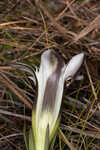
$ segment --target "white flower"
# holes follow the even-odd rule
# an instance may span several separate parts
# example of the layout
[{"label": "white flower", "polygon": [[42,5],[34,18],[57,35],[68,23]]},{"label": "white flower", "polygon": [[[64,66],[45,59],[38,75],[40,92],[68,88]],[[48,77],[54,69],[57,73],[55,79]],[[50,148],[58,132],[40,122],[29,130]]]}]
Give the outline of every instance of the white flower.
[{"label": "white flower", "polygon": [[38,87],[38,95],[36,107],[36,110],[33,109],[32,118],[32,125],[34,144],[34,149],[37,150],[48,150],[49,144],[51,142],[52,138],[55,134],[59,123],[59,113],[61,105],[62,98],[64,85],[65,80],[73,80],[75,76],[82,64],[83,63],[84,55],[85,54],[81,53],[73,57],[72,58],[66,66],[65,64],[61,57],[53,50],[48,50],[44,52],[41,57],[41,62],[39,72],[37,69],[34,75],[34,70],[30,67],[29,66],[22,63],[15,63],[13,66],[28,72],[32,74],[33,78],[31,77],[35,83],[36,85],[36,80],[35,80],[37,77]]}]

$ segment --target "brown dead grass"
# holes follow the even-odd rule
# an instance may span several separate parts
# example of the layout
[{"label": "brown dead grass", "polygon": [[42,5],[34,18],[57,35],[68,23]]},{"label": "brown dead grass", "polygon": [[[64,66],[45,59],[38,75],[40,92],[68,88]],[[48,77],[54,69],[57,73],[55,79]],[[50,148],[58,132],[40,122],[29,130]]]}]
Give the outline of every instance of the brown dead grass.
[{"label": "brown dead grass", "polygon": [[[64,131],[66,136],[73,145],[78,149],[84,150],[89,149],[100,150],[100,91],[100,4],[99,0],[50,0],[40,1],[35,4],[33,0],[25,0],[21,1],[19,0],[15,2],[15,0],[4,0],[0,2],[0,70],[1,74],[0,77],[1,82],[0,89],[0,96],[1,94],[0,103],[0,149],[2,150],[25,149],[25,145],[23,135],[23,126],[27,125],[26,126],[26,131],[29,131],[31,124],[30,118],[31,116],[31,110],[32,106],[23,93],[24,92],[29,96],[34,106],[36,99],[36,89],[28,79],[26,75],[19,72],[13,70],[7,66],[8,63],[17,61],[24,62],[31,65],[35,64],[35,65],[39,66],[40,61],[40,57],[43,51],[49,48],[53,48],[59,53],[61,54],[66,64],[72,56],[81,52],[85,52],[85,65],[82,66],[82,72],[84,75],[84,82],[76,82],[68,89],[65,88],[65,94],[62,109],[61,129]],[[63,141],[62,134],[59,134],[59,139],[62,139],[63,149],[67,148],[66,142]],[[13,81],[20,87],[15,87],[11,81]],[[60,149],[57,143],[54,149]],[[25,103],[29,108],[24,106]],[[8,86],[10,89],[9,91]],[[14,96],[13,91],[15,94]]]}]

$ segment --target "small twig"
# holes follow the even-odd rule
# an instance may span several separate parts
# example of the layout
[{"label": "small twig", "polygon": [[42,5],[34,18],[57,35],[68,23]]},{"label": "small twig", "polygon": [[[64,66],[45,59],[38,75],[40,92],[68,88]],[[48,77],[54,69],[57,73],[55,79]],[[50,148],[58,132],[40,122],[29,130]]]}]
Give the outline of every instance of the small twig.
[{"label": "small twig", "polygon": [[14,116],[22,119],[25,120],[31,121],[31,117],[19,114],[18,114],[11,112],[0,109],[0,114],[4,114],[10,116]]},{"label": "small twig", "polygon": [[0,138],[0,143],[2,140],[6,140],[13,137],[21,135],[22,137],[23,135],[23,133],[17,133],[13,134],[6,136],[2,136],[4,137]]},{"label": "small twig", "polygon": [[76,128],[75,127],[67,126],[63,125],[61,128],[65,130],[70,131],[76,133],[80,133],[78,134],[82,133],[82,135],[88,136],[94,138],[95,136],[95,139],[100,139],[100,130],[98,131],[87,131],[89,130],[82,131],[82,129]]},{"label": "small twig", "polygon": [[59,128],[59,133],[65,144],[67,144],[67,145],[70,149],[71,150],[78,150],[74,147],[73,146],[68,140],[60,129]]},{"label": "small twig", "polygon": [[32,105],[29,101],[29,98],[25,95],[24,94],[21,90],[20,88],[19,88],[10,80],[8,78],[4,73],[0,71],[0,79],[2,83],[3,83],[15,93],[20,99],[22,101],[31,109],[32,109]]},{"label": "small twig", "polygon": [[90,83],[93,93],[93,94],[95,98],[95,101],[97,99],[97,95],[95,91],[91,77],[89,71],[88,67],[86,63],[86,62],[85,60],[85,65],[86,69],[89,79]]},{"label": "small twig", "polygon": [[99,15],[91,22],[89,22],[91,23],[87,25],[79,34],[75,37],[74,42],[76,42],[87,35],[88,34],[93,30],[94,30],[100,27],[100,15]]},{"label": "small twig", "polygon": [[56,22],[55,18],[53,18],[53,17],[48,11],[46,7],[45,3],[40,0],[39,3],[39,5],[38,5],[43,11],[53,24],[55,27],[56,25],[56,27],[61,34],[63,34],[64,38],[65,37],[67,33],[66,29]]},{"label": "small twig", "polygon": [[10,66],[0,66],[0,71],[3,70],[12,70],[14,69]]},{"label": "small twig", "polygon": [[6,26],[14,24],[24,23],[28,23],[27,22],[26,20],[20,20],[18,21],[14,21],[3,23],[0,24],[0,27]]}]

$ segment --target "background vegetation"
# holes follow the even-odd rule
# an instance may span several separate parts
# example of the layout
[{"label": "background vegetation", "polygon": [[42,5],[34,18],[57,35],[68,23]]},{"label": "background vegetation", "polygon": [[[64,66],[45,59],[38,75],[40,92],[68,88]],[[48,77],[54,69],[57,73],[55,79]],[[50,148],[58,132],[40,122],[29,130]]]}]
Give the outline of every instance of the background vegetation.
[{"label": "background vegetation", "polygon": [[[28,133],[31,126],[31,106],[35,104],[37,95],[37,87],[35,87],[31,81],[27,78],[27,74],[24,72],[15,70],[8,65],[9,63],[18,61],[23,62],[32,66],[33,65],[39,66],[41,54],[47,49],[52,48],[59,53],[66,63],[69,61],[72,56],[81,52],[85,52],[85,59],[84,64],[81,69],[82,74],[84,75],[84,79],[81,81],[76,81],[67,89],[65,84],[65,86],[62,106],[61,111],[61,120],[60,127],[55,142],[54,146],[54,150],[100,150],[100,1],[98,0],[47,0],[34,2],[34,0],[2,0],[0,3],[0,149],[3,150],[26,150],[26,145],[25,141],[27,140]],[[26,104],[24,103],[28,103],[27,98],[23,93],[25,93],[30,99],[31,105]]]}]

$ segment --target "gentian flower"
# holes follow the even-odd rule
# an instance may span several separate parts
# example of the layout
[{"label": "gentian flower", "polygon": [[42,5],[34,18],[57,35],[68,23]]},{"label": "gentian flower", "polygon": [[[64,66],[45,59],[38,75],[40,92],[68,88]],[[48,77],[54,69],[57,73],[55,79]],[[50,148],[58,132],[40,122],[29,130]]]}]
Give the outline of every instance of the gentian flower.
[{"label": "gentian flower", "polygon": [[53,137],[56,133],[59,123],[59,113],[61,105],[63,92],[64,86],[64,82],[67,81],[73,81],[74,77],[76,77],[76,74],[83,63],[84,55],[85,54],[81,53],[73,57],[72,58],[67,65],[64,62],[60,55],[53,50],[48,50],[44,52],[41,57],[41,62],[39,70],[37,68],[35,72],[32,67],[29,66],[22,63],[15,63],[13,66],[28,72],[32,74],[32,76],[30,77],[35,83],[35,85],[37,80],[38,84],[38,94],[36,107],[37,108],[33,109],[32,118],[32,128],[34,148],[30,148],[30,150],[48,150],[50,142],[51,142]]}]

